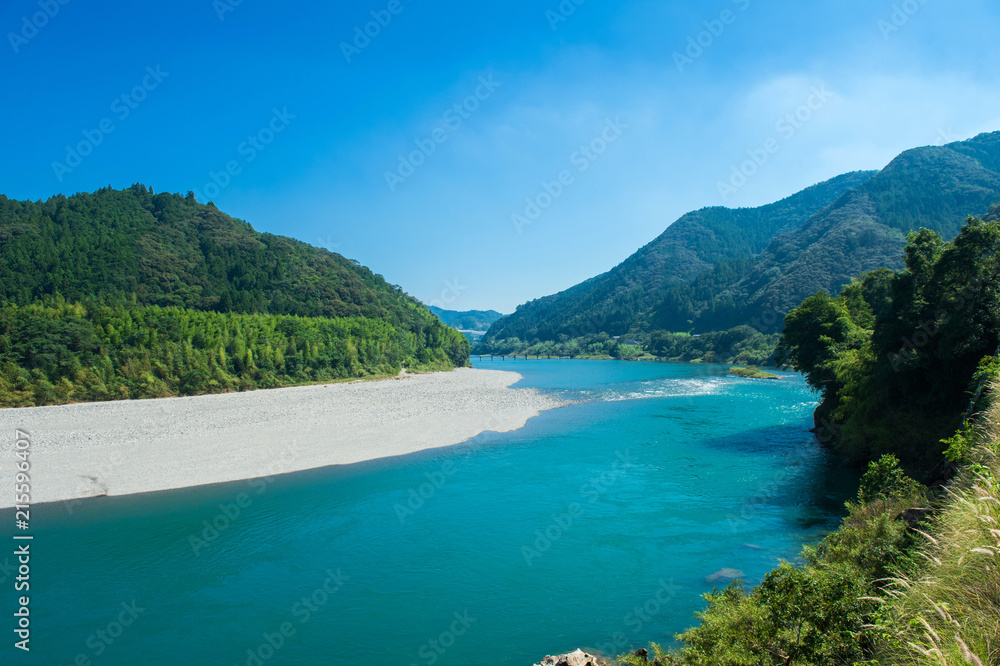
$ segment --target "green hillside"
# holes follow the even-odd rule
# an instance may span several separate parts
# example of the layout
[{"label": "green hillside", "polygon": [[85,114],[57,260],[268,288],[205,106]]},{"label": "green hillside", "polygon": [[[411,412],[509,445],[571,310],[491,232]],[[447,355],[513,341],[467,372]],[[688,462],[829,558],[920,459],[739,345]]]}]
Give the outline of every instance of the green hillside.
[{"label": "green hillside", "polygon": [[526,303],[491,327],[485,344],[512,338],[525,342],[555,340],[562,335],[572,338],[604,332],[614,336],[645,327],[650,314],[662,298],[662,290],[665,286],[682,283],[711,270],[721,262],[730,267],[732,280],[745,274],[748,261],[763,250],[775,235],[799,226],[819,210],[873,175],[869,172],[855,172],[815,186],[775,204],[751,209],[708,208],[688,214],[669,226],[663,234],[610,271],[558,294]]},{"label": "green hillside", "polygon": [[[669,333],[701,333],[732,330],[742,335],[742,345],[758,348],[766,341],[755,333],[774,334],[781,330],[784,314],[816,291],[838,292],[855,275],[881,267],[902,268],[901,256],[907,233],[925,226],[951,240],[967,215],[984,215],[1000,198],[1000,137],[999,131],[964,142],[906,151],[879,173],[857,172],[834,179],[767,207],[735,210],[712,208],[683,216],[658,238],[611,271],[555,295],[529,302],[491,327],[478,351],[503,350],[509,353],[555,345],[560,350],[593,344],[601,334],[634,336],[653,354],[691,359],[703,356],[697,345],[666,345],[661,355],[653,340]],[[716,355],[716,360],[735,360],[731,349]],[[739,362],[761,363],[760,358],[744,357]]]},{"label": "green hillside", "polygon": [[141,184],[121,191],[106,188],[92,194],[53,197],[43,203],[0,199],[0,405],[37,404],[118,397],[143,397],[273,386],[397,372],[401,363],[413,368],[443,368],[467,364],[469,345],[462,335],[446,326],[423,305],[366,268],[341,256],[288,238],[255,232],[249,224],[224,214],[212,204],[199,204],[192,195],[156,194]]},{"label": "green hillside", "polygon": [[[819,289],[835,294],[857,274],[880,267],[902,268],[901,259],[906,233],[923,227],[934,231],[946,239],[954,239],[967,215],[983,216],[1000,198],[1000,153],[1000,131],[948,146],[920,148],[903,153],[876,176],[848,194],[797,230],[776,239],[759,257],[749,275],[715,299],[733,307],[719,308],[714,318],[700,323],[699,328],[727,327],[750,319],[758,312],[775,310],[783,314]],[[780,322],[774,322],[770,330],[780,329]]]}]

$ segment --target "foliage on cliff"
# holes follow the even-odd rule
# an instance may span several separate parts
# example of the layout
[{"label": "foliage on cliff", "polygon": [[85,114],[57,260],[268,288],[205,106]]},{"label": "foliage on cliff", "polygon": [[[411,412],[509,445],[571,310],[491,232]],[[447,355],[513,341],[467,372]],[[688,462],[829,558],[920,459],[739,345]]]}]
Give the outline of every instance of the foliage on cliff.
[{"label": "foliage on cliff", "polygon": [[833,297],[821,292],[809,298],[788,315],[778,355],[804,373],[810,385],[823,393],[818,423],[836,435],[836,449],[853,461],[871,460],[884,453],[893,453],[920,475],[942,475],[945,445],[940,442],[959,427],[983,373],[982,359],[997,353],[1000,335],[1000,222],[985,222],[971,217],[953,242],[944,242],[937,233],[927,230],[911,233],[905,251],[905,267],[900,273],[884,269],[862,276]]}]

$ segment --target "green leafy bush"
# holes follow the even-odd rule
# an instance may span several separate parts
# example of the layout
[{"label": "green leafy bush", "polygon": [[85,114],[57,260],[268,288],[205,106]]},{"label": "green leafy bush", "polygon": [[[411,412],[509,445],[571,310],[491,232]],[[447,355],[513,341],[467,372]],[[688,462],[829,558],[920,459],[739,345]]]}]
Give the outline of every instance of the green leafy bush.
[{"label": "green leafy bush", "polygon": [[844,288],[837,298],[818,293],[789,314],[779,347],[778,357],[806,374],[807,381],[823,395],[817,421],[827,420],[838,432],[836,447],[849,461],[866,462],[891,452],[911,470],[924,477],[939,474],[944,448],[952,448],[951,456],[958,460],[966,447],[961,440],[941,441],[956,432],[975,406],[976,378],[996,364],[982,359],[994,355],[1000,343],[1000,292],[995,287],[1000,270],[1000,222],[985,222],[971,217],[953,242],[945,243],[937,233],[926,230],[910,234],[905,253],[906,269],[897,273],[885,269],[870,273]]}]

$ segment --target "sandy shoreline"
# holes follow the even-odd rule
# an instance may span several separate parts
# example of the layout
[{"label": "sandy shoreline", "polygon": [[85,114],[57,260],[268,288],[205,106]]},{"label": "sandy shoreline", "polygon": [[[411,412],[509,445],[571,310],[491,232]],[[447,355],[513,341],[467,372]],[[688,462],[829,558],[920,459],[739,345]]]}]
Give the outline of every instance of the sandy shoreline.
[{"label": "sandy shoreline", "polygon": [[[561,403],[530,389],[510,389],[521,376],[513,372],[461,369],[452,372],[410,376],[405,379],[315,386],[197,397],[0,410],[1,458],[10,478],[15,470],[14,443],[16,429],[30,433],[31,499],[33,504],[104,495],[123,495],[233,481],[401,455],[460,443],[486,431],[506,432],[523,427],[530,418]],[[14,506],[12,488],[0,491],[0,509]]]}]

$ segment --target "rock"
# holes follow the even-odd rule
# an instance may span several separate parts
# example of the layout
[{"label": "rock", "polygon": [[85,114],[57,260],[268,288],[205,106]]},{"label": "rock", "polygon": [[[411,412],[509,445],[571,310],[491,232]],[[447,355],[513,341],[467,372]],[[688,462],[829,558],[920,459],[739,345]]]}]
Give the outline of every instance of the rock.
[{"label": "rock", "polygon": [[556,656],[547,656],[539,663],[533,666],[610,666],[608,662],[600,658],[578,649],[572,653]]},{"label": "rock", "polygon": [[634,656],[642,659],[648,662],[648,652],[645,648],[641,648],[635,651]]},{"label": "rock", "polygon": [[724,568],[704,578],[706,583],[728,582],[745,577],[745,573],[737,569]]}]

